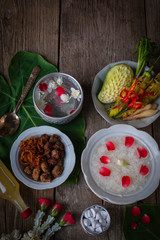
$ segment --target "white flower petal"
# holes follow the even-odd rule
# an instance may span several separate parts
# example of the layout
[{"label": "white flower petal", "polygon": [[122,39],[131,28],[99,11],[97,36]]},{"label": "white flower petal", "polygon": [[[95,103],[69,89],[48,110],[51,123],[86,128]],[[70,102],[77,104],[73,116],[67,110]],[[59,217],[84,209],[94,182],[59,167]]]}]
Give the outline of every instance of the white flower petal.
[{"label": "white flower petal", "polygon": [[48,92],[51,93],[52,91],[52,89],[56,89],[57,87],[57,83],[55,81],[51,80],[48,85]]},{"label": "white flower petal", "polygon": [[56,81],[58,85],[62,85],[63,81],[62,77],[60,75],[57,79],[57,81]]},{"label": "white flower petal", "polygon": [[78,97],[82,95],[80,95],[80,90],[77,90],[71,87],[71,96],[76,99],[80,98]]},{"label": "white flower petal", "polygon": [[69,101],[69,95],[67,94],[61,94],[60,98],[64,103],[68,103]]}]

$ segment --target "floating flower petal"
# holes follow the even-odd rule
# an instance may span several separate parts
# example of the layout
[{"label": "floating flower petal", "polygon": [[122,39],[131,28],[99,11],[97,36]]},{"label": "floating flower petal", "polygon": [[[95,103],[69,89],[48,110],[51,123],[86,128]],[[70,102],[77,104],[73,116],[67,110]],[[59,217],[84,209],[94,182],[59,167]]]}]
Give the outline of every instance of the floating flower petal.
[{"label": "floating flower petal", "polygon": [[110,163],[110,159],[108,157],[104,156],[103,155],[100,159],[101,162],[105,164],[106,164]]},{"label": "floating flower petal", "polygon": [[61,94],[60,99],[65,103],[69,103],[69,95],[67,94]]},{"label": "floating flower petal", "polygon": [[60,95],[65,94],[65,91],[63,87],[57,87],[55,91],[55,92],[58,96],[62,96]]},{"label": "floating flower petal", "polygon": [[62,85],[63,81],[62,77],[60,75],[57,79],[57,83],[58,85]]},{"label": "floating flower petal", "polygon": [[131,209],[131,215],[137,217],[135,216],[139,216],[141,213],[141,211],[139,207],[135,206]]},{"label": "floating flower petal", "polygon": [[131,225],[131,228],[135,230],[137,228],[137,224],[136,221],[133,221]]},{"label": "floating flower petal", "polygon": [[45,83],[41,83],[39,86],[40,91],[44,92],[47,91],[48,87],[49,86]]},{"label": "floating flower petal", "polygon": [[107,149],[109,150],[107,151],[115,150],[115,146],[114,146],[113,142],[107,142],[106,145]]},{"label": "floating flower petal", "polygon": [[46,105],[44,110],[46,114],[47,113],[48,113],[52,111],[52,107],[50,105]]},{"label": "floating flower petal", "polygon": [[104,167],[101,167],[99,173],[103,176],[110,176],[111,172],[110,170]]},{"label": "floating flower petal", "polygon": [[71,115],[74,111],[75,113],[75,110],[71,110],[70,113]]},{"label": "floating flower petal", "polygon": [[51,117],[53,117],[55,116],[51,113],[47,112],[45,114]]},{"label": "floating flower petal", "polygon": [[137,148],[138,154],[139,154],[139,158],[143,157],[144,158],[148,155],[148,151],[144,148]]},{"label": "floating flower petal", "polygon": [[130,184],[130,177],[128,176],[123,176],[122,179],[122,186],[127,188]]},{"label": "floating flower petal", "polygon": [[127,147],[131,147],[132,146],[134,142],[134,138],[132,137],[127,136],[126,138],[125,136],[125,146]]},{"label": "floating flower petal", "polygon": [[77,90],[71,87],[71,96],[76,99],[79,100],[80,100],[81,96],[80,94],[80,90]]},{"label": "floating flower petal", "polygon": [[150,223],[150,217],[146,214],[145,213],[142,217],[141,222],[142,220],[142,223],[146,224]]},{"label": "floating flower petal", "polygon": [[57,87],[57,83],[55,81],[51,80],[48,85],[48,92],[51,93],[52,91],[52,89],[56,89]]},{"label": "floating flower petal", "polygon": [[139,173],[142,175],[147,175],[149,171],[148,167],[145,165],[141,165],[141,167]]}]

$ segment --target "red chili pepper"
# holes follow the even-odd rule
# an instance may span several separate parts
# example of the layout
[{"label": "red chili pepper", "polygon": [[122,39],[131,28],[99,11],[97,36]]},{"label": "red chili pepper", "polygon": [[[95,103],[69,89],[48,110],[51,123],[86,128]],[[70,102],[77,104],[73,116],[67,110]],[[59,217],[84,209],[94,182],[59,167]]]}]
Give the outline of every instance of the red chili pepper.
[{"label": "red chili pepper", "polygon": [[128,104],[128,108],[133,108],[138,109],[142,107],[143,105],[143,98],[154,94],[154,92],[151,92],[145,93],[145,90],[143,88],[139,87],[142,91],[142,93],[137,94],[134,90],[138,81],[138,78],[134,78],[134,82],[131,87],[129,91],[127,89],[123,89],[120,93],[120,97],[121,97],[123,101],[124,102],[114,107],[113,109],[115,109],[130,101],[129,106]]},{"label": "red chili pepper", "polygon": [[133,107],[136,109],[138,109],[142,107],[143,105],[143,103],[141,102],[137,102],[139,103],[134,103]]},{"label": "red chili pepper", "polygon": [[[126,89],[123,89],[120,93],[120,97],[123,98],[127,96],[128,92]],[[124,91],[125,95],[126,96],[122,96]]]},{"label": "red chili pepper", "polygon": [[134,84],[132,85],[128,93],[130,96],[131,91],[132,93],[133,91],[134,90],[136,85],[138,81],[138,78],[134,78],[135,80]]},{"label": "red chili pepper", "polygon": [[143,96],[143,98],[149,96],[150,95],[154,95],[154,92],[147,92],[149,93],[145,93]]}]

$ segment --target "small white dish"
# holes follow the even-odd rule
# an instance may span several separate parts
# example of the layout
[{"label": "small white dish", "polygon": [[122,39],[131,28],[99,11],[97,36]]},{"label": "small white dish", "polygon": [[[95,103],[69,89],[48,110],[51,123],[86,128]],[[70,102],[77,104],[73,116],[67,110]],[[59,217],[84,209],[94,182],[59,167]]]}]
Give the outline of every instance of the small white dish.
[{"label": "small white dish", "polygon": [[[75,165],[75,154],[73,145],[70,139],[63,133],[59,130],[53,127],[47,126],[42,126],[38,127],[35,127],[28,129],[21,133],[14,143],[13,144],[10,153],[11,166],[14,173],[17,178],[23,183],[27,186],[33,189],[41,190],[46,189],[54,188],[64,183],[71,173]],[[28,177],[27,176],[23,171],[20,166],[18,158],[19,156],[19,145],[22,140],[29,138],[34,136],[37,137],[41,136],[42,134],[46,134],[50,135],[55,134],[59,135],[63,143],[65,148],[64,169],[62,175],[52,180],[52,182],[45,182],[35,181]]]},{"label": "small white dish", "polygon": [[[88,207],[82,212],[80,222],[85,232],[90,234],[94,236],[96,236],[102,234],[108,230],[110,225],[110,223],[111,221],[109,212],[103,207],[99,205],[96,204]],[[87,216],[88,211],[89,212],[93,213],[89,216]],[[103,212],[103,216],[102,214]]]},{"label": "small white dish", "polygon": [[[119,124],[128,124],[133,126],[137,128],[142,128],[147,126],[154,122],[160,115],[160,111],[159,110],[158,113],[151,117],[148,117],[141,119],[126,121],[125,121],[121,119],[115,119],[108,117],[106,109],[109,105],[110,104],[104,104],[99,101],[97,97],[98,94],[101,89],[102,85],[106,75],[110,68],[117,64],[122,64],[122,63],[126,64],[131,67],[135,72],[137,64],[138,63],[131,61],[121,61],[119,62],[115,62],[110,64],[105,67],[99,72],[97,74],[94,79],[91,92],[92,96],[93,103],[96,110],[106,121],[112,125]],[[160,97],[158,97],[154,102],[158,104],[158,109],[160,110]],[[146,71],[148,70],[148,67],[147,67],[143,70]]]},{"label": "small white dish", "polygon": [[[160,153],[158,145],[154,139],[147,133],[143,131],[138,130],[131,126],[124,124],[118,124],[108,128],[97,131],[89,140],[86,147],[83,152],[81,158],[81,166],[84,177],[86,182],[88,186],[97,196],[105,201],[115,204],[123,205],[130,204],[143,199],[147,197],[153,193],[159,185],[160,175],[159,176],[160,168]],[[150,153],[152,166],[151,169],[150,174],[146,182],[142,188],[140,188],[136,191],[126,194],[118,194],[102,190],[97,184],[93,178],[91,172],[89,165],[90,164],[92,152],[95,146],[99,143],[106,138],[113,137],[115,136],[130,136],[134,138],[144,146],[148,151]]]}]

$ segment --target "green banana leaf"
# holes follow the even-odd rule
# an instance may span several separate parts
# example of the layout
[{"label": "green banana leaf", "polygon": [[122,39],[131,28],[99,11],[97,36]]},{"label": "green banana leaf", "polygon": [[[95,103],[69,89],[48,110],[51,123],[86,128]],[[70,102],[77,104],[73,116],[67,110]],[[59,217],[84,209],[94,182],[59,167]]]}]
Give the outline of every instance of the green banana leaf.
[{"label": "green banana leaf", "polygon": [[0,117],[4,115],[5,113],[13,111],[26,83],[33,68],[37,65],[41,66],[41,71],[26,98],[17,113],[20,118],[20,127],[14,135],[7,137],[0,137],[0,157],[5,164],[9,169],[11,168],[10,164],[10,160],[9,156],[11,147],[13,143],[20,134],[25,130],[31,127],[45,125],[52,126],[60,130],[67,135],[71,140],[74,146],[76,157],[76,162],[75,167],[72,173],[67,180],[66,183],[77,183],[78,179],[78,175],[80,171],[80,162],[81,154],[85,146],[84,129],[85,131],[85,123],[84,119],[81,114],[69,123],[65,125],[50,124],[44,121],[37,113],[34,108],[32,97],[33,91],[34,86],[38,80],[47,74],[58,71],[56,67],[48,62],[41,56],[37,54],[24,51],[20,51],[13,57],[10,63],[8,70],[9,77],[11,82],[11,86],[10,87],[2,75],[0,75]]},{"label": "green banana leaf", "polygon": [[[133,206],[128,206],[126,207],[125,216],[123,227],[123,229],[124,235],[126,240],[160,240],[160,205],[155,205],[143,204],[139,204],[141,205],[136,205],[140,208],[141,212],[140,216],[135,217],[131,215],[131,210]],[[146,224],[142,223],[141,219],[144,214],[147,214],[150,218],[150,223]],[[137,225],[138,224],[136,229],[132,229],[131,226],[131,225],[133,221],[136,221]]]}]

